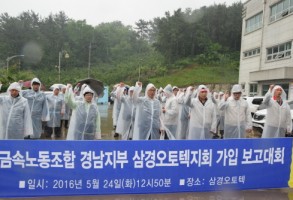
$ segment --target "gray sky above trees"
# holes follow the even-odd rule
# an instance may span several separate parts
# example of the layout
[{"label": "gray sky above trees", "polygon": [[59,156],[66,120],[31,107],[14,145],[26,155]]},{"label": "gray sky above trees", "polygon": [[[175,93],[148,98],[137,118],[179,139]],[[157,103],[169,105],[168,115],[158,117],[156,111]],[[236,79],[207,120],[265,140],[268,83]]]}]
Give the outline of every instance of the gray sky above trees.
[{"label": "gray sky above trees", "polygon": [[103,22],[121,21],[124,25],[134,25],[140,19],[147,20],[151,20],[156,17],[160,17],[164,16],[166,11],[170,11],[171,13],[181,7],[183,11],[187,8],[198,9],[203,6],[209,6],[215,4],[224,3],[228,6],[235,2],[244,2],[244,0],[1,0],[0,13],[6,12],[11,16],[18,16],[21,12],[31,10],[43,17],[47,17],[51,13],[55,14],[63,10],[67,16],[75,20],[86,20],[88,24],[95,26]]}]

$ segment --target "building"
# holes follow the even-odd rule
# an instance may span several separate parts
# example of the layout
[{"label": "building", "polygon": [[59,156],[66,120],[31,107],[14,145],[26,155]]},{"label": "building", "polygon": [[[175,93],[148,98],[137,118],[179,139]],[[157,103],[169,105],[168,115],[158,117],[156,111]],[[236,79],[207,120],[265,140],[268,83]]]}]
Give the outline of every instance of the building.
[{"label": "building", "polygon": [[293,29],[293,0],[249,0],[244,3],[242,29],[242,39],[239,74],[239,83],[244,87],[244,94],[249,96],[260,95],[264,95],[271,84],[278,84],[282,86],[286,92],[289,99],[293,99],[293,66],[292,51]]}]

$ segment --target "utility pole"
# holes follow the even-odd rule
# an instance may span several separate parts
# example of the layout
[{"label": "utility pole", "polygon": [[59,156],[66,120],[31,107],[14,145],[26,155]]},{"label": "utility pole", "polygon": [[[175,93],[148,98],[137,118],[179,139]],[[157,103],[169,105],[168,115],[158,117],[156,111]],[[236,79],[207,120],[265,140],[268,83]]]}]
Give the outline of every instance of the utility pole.
[{"label": "utility pole", "polygon": [[90,42],[89,48],[89,52],[88,65],[88,78],[90,78],[90,72],[91,58],[91,53],[92,43]]}]

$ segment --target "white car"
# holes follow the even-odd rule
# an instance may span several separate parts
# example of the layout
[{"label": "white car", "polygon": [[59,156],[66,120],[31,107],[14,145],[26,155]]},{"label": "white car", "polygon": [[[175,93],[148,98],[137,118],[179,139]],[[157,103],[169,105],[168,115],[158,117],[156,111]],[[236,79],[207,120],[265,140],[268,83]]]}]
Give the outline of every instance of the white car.
[{"label": "white car", "polygon": [[255,96],[253,97],[243,97],[247,102],[249,106],[249,109],[252,115],[253,116],[256,111],[257,111],[259,107],[262,103],[264,99],[264,96]]},{"label": "white car", "polygon": [[[260,110],[256,111],[252,119],[252,124],[253,128],[254,128],[258,129],[262,134],[263,128],[264,130],[265,118],[267,114],[267,109],[262,109],[264,110]],[[289,101],[288,103],[290,107],[291,116],[292,122],[293,120],[293,101]]]}]

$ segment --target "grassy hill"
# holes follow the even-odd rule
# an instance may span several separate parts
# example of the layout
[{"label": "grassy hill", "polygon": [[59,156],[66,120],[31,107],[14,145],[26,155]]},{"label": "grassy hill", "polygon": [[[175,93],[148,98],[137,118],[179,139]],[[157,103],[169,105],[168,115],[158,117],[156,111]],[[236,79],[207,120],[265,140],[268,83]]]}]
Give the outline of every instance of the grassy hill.
[{"label": "grassy hill", "polygon": [[232,67],[228,66],[205,66],[194,64],[185,68],[176,70],[169,71],[169,73],[164,76],[150,78],[149,82],[153,83],[157,86],[164,86],[170,83],[170,84],[175,85],[180,87],[184,86],[204,84],[233,84],[238,82],[238,78],[239,74],[238,70]]}]

